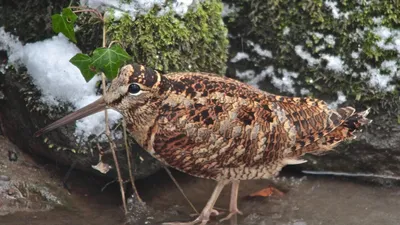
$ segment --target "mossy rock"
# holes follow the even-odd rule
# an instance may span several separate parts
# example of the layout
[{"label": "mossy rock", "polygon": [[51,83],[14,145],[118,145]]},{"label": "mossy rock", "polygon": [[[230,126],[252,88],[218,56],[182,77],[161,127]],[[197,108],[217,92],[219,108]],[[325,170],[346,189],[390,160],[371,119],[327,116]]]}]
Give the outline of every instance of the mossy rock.
[{"label": "mossy rock", "polygon": [[161,9],[156,6],[147,14],[138,16],[133,20],[127,14],[118,20],[109,17],[107,23],[108,39],[119,42],[133,55],[134,61],[141,63],[165,73],[172,72],[195,71],[212,72],[223,75],[225,73],[228,47],[227,30],[223,23],[221,15],[222,9],[222,3],[217,0],[211,0],[207,1],[201,1],[197,4],[191,7],[187,13],[182,16],[178,16],[172,10],[160,13]]},{"label": "mossy rock", "polygon": [[[326,100],[328,103],[337,100],[339,91],[347,98],[338,105],[351,105],[362,111],[371,106],[373,123],[365,129],[357,141],[342,143],[336,151],[321,157],[306,156],[311,161],[302,168],[351,172],[365,172],[383,174],[400,174],[399,162],[400,148],[400,127],[399,123],[400,105],[400,75],[400,6],[398,1],[340,1],[304,0],[298,1],[276,0],[269,1],[259,0],[223,0],[227,9],[224,20],[228,27],[231,46],[227,75],[231,77],[241,76],[243,80],[257,83],[261,89],[277,94],[296,96],[310,96]],[[236,56],[241,52],[241,57]]]},{"label": "mossy rock", "polygon": [[[396,1],[361,1],[356,3],[352,1],[325,1],[319,0],[285,1],[280,0],[266,1],[231,1],[225,0],[226,4],[236,9],[225,17],[225,21],[229,29],[231,46],[230,53],[231,59],[239,52],[245,52],[249,54],[249,59],[229,64],[229,75],[234,76],[237,70],[253,69],[257,75],[268,66],[273,66],[276,77],[281,78],[284,70],[291,71],[298,73],[298,77],[293,77],[295,93],[283,93],[285,94],[300,95],[300,91],[303,87],[309,90],[309,95],[328,100],[336,99],[336,93],[341,90],[347,98],[347,103],[364,107],[369,106],[373,107],[375,113],[382,109],[386,111],[388,107],[395,111],[399,109],[399,70],[391,71],[387,68],[387,61],[400,65],[399,50],[389,46],[400,40],[398,34],[384,38],[383,32],[389,32],[400,28],[400,4]],[[272,81],[271,76],[267,76],[266,80],[260,84],[271,92],[280,93],[286,91],[278,85],[266,85]],[[272,58],[260,57],[254,49],[254,44],[258,44],[263,49],[268,49],[272,54]],[[373,72],[378,73],[382,76],[374,78],[391,79],[388,83],[389,88],[385,88],[374,82]],[[300,48],[316,61],[307,60],[298,53]],[[339,60],[337,68],[329,64],[331,55]]]}]

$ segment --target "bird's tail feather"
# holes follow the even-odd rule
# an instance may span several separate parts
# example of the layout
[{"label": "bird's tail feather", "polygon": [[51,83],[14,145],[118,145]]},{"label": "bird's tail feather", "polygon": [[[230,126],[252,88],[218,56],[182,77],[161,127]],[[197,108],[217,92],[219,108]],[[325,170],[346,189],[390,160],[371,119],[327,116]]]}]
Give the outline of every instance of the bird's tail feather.
[{"label": "bird's tail feather", "polygon": [[317,155],[323,154],[331,150],[341,142],[345,140],[353,139],[355,138],[354,133],[356,131],[361,131],[361,126],[368,124],[373,121],[365,117],[370,113],[370,109],[360,112],[355,113],[354,108],[350,107],[343,108],[337,109],[337,113],[341,116],[344,121],[342,124],[333,130],[325,136],[312,144],[307,146],[302,150],[302,154],[309,153]]},{"label": "bird's tail feather", "polygon": [[354,114],[347,118],[343,124],[343,126],[347,127],[348,128],[350,133],[352,133],[356,130],[359,130],[361,126],[371,123],[373,121],[366,117],[370,112],[370,108],[367,109],[367,110],[360,112]]}]

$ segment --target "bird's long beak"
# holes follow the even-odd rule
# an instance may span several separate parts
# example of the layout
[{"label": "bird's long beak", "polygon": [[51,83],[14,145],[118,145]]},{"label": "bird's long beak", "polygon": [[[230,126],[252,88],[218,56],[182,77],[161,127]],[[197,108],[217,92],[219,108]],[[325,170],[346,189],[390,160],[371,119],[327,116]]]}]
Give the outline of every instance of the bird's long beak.
[{"label": "bird's long beak", "polygon": [[101,97],[101,98],[90,104],[66,116],[41,129],[34,134],[37,137],[45,133],[72,122],[80,119],[98,112],[106,109],[106,103],[103,97]]}]

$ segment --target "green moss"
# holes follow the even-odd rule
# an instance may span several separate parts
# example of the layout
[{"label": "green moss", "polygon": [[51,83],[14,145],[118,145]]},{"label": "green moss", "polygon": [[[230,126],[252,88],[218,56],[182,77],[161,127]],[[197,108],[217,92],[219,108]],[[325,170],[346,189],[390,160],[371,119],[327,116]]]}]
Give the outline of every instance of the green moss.
[{"label": "green moss", "polygon": [[139,16],[133,21],[127,14],[117,21],[111,18],[107,23],[108,40],[115,40],[120,42],[134,58],[136,62],[143,63],[151,67],[164,72],[183,71],[194,71],[213,72],[224,75],[226,67],[228,41],[227,38],[227,31],[221,19],[222,6],[221,2],[216,0],[200,2],[196,7],[189,9],[188,13],[181,17],[177,16],[172,10],[161,14],[159,8],[155,7],[148,14]]},{"label": "green moss", "polygon": [[[306,88],[312,91],[310,95],[328,100],[336,98],[336,91],[343,91],[347,98],[347,104],[355,104],[363,107],[370,106],[377,110],[387,110],[390,106],[393,111],[398,110],[400,101],[398,96],[400,88],[399,78],[395,76],[390,84],[395,84],[397,90],[387,92],[370,87],[367,77],[359,75],[369,70],[365,65],[370,65],[374,68],[379,68],[384,60],[395,60],[400,65],[399,57],[396,51],[381,48],[376,44],[381,38],[372,31],[378,26],[373,18],[381,18],[381,26],[396,29],[400,28],[400,3],[396,1],[330,1],[336,2],[336,6],[343,15],[339,18],[334,18],[332,11],[322,0],[304,0],[298,1],[276,0],[267,1],[261,0],[224,0],[225,3],[238,9],[237,13],[224,18],[232,37],[230,40],[231,44],[230,54],[231,58],[238,52],[244,51],[250,53],[250,58],[253,63],[250,67],[248,62],[232,64],[229,72],[233,75],[236,70],[254,69],[257,73],[267,66],[285,69],[299,73],[296,84],[297,93],[302,88]],[[323,61],[321,65],[311,66],[295,53],[295,48],[299,44],[315,58],[320,58],[321,54],[326,54],[340,57],[349,68],[345,73],[338,73],[327,69]],[[273,58],[261,59],[251,51],[252,47],[245,44],[248,39],[273,53]],[[335,37],[335,45],[330,45],[314,34],[319,33],[326,35],[331,35]],[[272,86],[267,77],[266,83],[269,91],[277,93],[280,91]],[[362,52],[357,59],[352,58],[352,52]],[[284,29],[290,29],[289,34],[284,34]],[[322,44],[326,46],[322,49],[317,48]],[[389,71],[381,71],[381,75],[386,73]]]}]

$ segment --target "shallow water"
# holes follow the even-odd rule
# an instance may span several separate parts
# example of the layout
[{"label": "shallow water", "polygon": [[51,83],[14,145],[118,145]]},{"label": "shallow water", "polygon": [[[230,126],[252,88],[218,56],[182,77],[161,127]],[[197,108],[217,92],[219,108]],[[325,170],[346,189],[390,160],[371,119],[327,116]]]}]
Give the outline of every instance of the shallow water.
[{"label": "shallow water", "polygon": [[[400,224],[400,215],[397,211],[400,207],[400,187],[387,187],[374,185],[348,179],[341,179],[333,177],[315,177],[307,176],[301,177],[283,176],[273,182],[262,180],[241,182],[239,194],[239,209],[243,212],[243,216],[238,216],[237,224],[284,225],[294,224],[299,225],[336,224],[373,225],[379,224],[384,225],[391,225]],[[169,221],[180,221],[188,219],[187,214],[193,212],[170,181],[167,185],[160,184],[155,187],[144,196],[149,204],[158,209],[165,209],[175,205],[182,211],[180,215],[171,215]],[[216,183],[201,179],[190,179],[186,182],[182,182],[184,175],[179,179],[183,189],[198,209],[204,206]],[[271,185],[287,192],[283,197],[278,196],[254,198],[245,197],[250,194]],[[228,208],[229,202],[229,187],[225,189],[216,205],[220,208]],[[230,224],[229,222],[219,224]]]},{"label": "shallow water", "polygon": [[[237,217],[237,224],[250,225],[313,225],[327,224],[350,225],[395,225],[400,224],[400,215],[398,211],[400,207],[400,186],[382,186],[346,178],[311,176],[300,176],[286,173],[273,182],[264,180],[248,181],[241,182],[239,196],[239,208],[244,214]],[[49,212],[39,213],[21,213],[0,217],[0,224],[28,225],[51,224],[57,225],[66,224],[93,224],[100,225],[123,224],[124,220],[118,189],[116,185],[111,185],[103,192],[99,191],[105,183],[89,181],[84,177],[74,174],[69,181],[72,191],[71,195],[75,203],[67,209],[58,208]],[[193,211],[165,172],[161,171],[153,176],[137,182],[138,189],[143,200],[155,210],[154,214],[148,218],[146,224],[157,224],[161,222],[182,221],[190,221]],[[174,171],[175,176],[183,189],[198,210],[202,209],[212,192],[216,182],[192,177]],[[254,198],[245,197],[249,194],[269,186],[269,184],[285,192],[285,196],[277,196]],[[226,209],[229,204],[229,195],[230,187],[226,187],[216,204],[218,208]],[[209,224],[234,224],[234,220],[218,223],[215,217]]]}]

